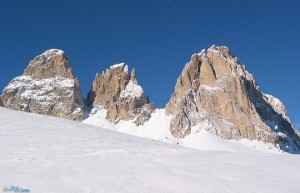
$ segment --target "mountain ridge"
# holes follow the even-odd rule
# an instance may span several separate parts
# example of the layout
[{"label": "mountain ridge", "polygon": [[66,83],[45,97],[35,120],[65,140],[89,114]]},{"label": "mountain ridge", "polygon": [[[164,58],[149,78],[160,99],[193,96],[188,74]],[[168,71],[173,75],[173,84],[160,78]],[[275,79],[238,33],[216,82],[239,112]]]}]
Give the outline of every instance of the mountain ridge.
[{"label": "mountain ridge", "polygon": [[[175,90],[165,108],[166,115],[172,116],[170,124],[170,131],[175,138],[184,138],[190,134],[199,132],[203,129],[224,139],[231,140],[239,140],[245,138],[252,140],[259,140],[265,143],[271,143],[281,149],[288,152],[300,151],[300,137],[299,133],[292,124],[281,101],[271,95],[261,93],[253,77],[226,46],[212,46],[193,55],[190,61],[185,66],[175,85]],[[84,111],[88,111],[89,116],[93,116],[99,111],[106,110],[105,118],[115,124],[122,120],[132,122],[141,127],[151,119],[151,115],[156,112],[156,107],[150,102],[143,89],[138,83],[135,68],[129,73],[127,64],[122,63],[111,66],[100,74],[97,73],[86,100],[87,106],[83,106],[83,98],[77,78],[73,75],[69,60],[62,50],[56,49],[50,49],[30,61],[22,76],[14,78],[1,94],[5,107],[13,109],[81,121],[85,118]]]}]

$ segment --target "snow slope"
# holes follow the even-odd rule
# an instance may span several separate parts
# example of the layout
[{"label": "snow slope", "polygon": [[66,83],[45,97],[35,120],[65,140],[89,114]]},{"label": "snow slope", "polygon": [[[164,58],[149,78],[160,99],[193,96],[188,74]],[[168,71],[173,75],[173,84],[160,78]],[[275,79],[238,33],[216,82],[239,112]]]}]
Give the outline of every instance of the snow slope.
[{"label": "snow slope", "polygon": [[300,156],[282,153],[273,154],[254,151],[243,152],[209,151],[195,150],[137,137],[110,130],[81,123],[46,116],[21,112],[0,108],[0,187],[14,185],[29,188],[32,193],[142,193],[205,193],[215,192],[230,193],[280,193],[285,192],[294,193],[299,192],[300,186]]},{"label": "snow slope", "polygon": [[237,152],[259,151],[273,153],[282,152],[276,147],[271,144],[265,144],[257,140],[251,141],[247,139],[243,139],[238,141],[234,140],[225,140],[215,135],[210,133],[204,129],[201,129],[206,127],[205,122],[201,125],[196,126],[192,128],[192,133],[183,139],[176,138],[171,135],[169,128],[171,116],[166,116],[163,109],[157,109],[151,116],[150,120],[143,125],[137,126],[131,121],[125,121],[121,120],[118,124],[114,124],[105,119],[106,115],[106,110],[102,108],[98,112],[94,112],[86,119],[82,121],[88,124],[105,128],[141,137],[148,138],[168,143],[180,145],[181,146],[203,150],[209,150]]}]

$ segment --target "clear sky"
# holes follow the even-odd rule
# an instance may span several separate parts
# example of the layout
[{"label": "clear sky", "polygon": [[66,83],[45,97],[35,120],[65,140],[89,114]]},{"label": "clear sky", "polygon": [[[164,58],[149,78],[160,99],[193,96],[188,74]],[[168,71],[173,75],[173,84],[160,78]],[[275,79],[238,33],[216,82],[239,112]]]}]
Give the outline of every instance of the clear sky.
[{"label": "clear sky", "polygon": [[79,0],[0,0],[0,90],[4,88],[12,78],[21,74],[32,58],[46,50],[52,48],[58,48],[64,50],[69,57],[73,71],[80,81],[84,96],[90,88],[96,72],[100,73],[111,65],[117,63],[124,62],[128,64],[130,69],[136,68],[138,80],[153,103],[159,107],[164,107],[174,89],[174,85],[186,62],[190,60],[191,55],[214,44],[228,46],[233,54],[246,66],[249,72],[253,74],[262,91],[273,95],[283,101],[294,124],[300,129],[300,93],[299,78],[300,64],[299,60],[300,28],[300,1],[294,0],[205,0]]}]

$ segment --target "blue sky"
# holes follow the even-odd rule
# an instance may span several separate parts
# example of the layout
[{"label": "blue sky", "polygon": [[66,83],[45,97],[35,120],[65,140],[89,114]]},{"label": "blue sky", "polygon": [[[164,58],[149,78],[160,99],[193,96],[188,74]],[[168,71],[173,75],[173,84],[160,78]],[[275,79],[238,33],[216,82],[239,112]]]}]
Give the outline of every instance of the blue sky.
[{"label": "blue sky", "polygon": [[30,60],[35,56],[50,48],[61,48],[69,56],[74,73],[80,81],[83,93],[86,95],[97,72],[101,72],[113,64],[123,62],[127,63],[131,69],[136,67],[138,80],[151,100],[159,107],[164,107],[173,91],[176,80],[191,55],[214,44],[228,46],[233,54],[246,66],[249,72],[253,74],[262,91],[274,95],[283,101],[294,124],[300,124],[300,89],[298,76],[300,68],[299,63],[300,25],[300,3],[296,0],[278,0],[250,1],[230,0],[226,1],[178,0],[97,0],[73,1],[59,0],[0,0],[0,21],[1,25],[0,34],[0,90],[4,88],[13,77],[21,75]]}]

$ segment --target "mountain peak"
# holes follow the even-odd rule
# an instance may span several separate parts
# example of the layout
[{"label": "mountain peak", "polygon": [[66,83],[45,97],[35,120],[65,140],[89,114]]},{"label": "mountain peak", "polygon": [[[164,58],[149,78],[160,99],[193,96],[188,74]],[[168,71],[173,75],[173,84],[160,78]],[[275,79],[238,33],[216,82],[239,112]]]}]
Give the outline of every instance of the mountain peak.
[{"label": "mountain peak", "polygon": [[66,78],[72,79],[75,77],[74,76],[71,69],[68,57],[66,57],[63,51],[58,49],[50,49],[37,56],[32,60],[30,62],[28,66],[22,75],[31,76],[37,79],[43,79],[52,78],[56,76]]},{"label": "mountain peak", "polygon": [[59,49],[50,49],[48,50],[47,50],[43,53],[41,54],[44,55],[46,57],[51,57],[55,56],[64,55],[64,51]]},{"label": "mountain peak", "polygon": [[209,48],[208,49],[207,53],[208,51],[208,55],[210,51],[211,52],[217,53],[223,57],[227,58],[225,59],[230,59],[235,57],[233,56],[232,55],[228,47],[226,46],[219,46],[213,45]]},{"label": "mountain peak", "polygon": [[186,64],[175,85],[175,90],[166,106],[166,115],[172,115],[172,119],[170,125],[170,131],[176,137],[184,137],[192,133],[199,132],[202,128],[225,139],[237,139],[246,138],[252,140],[259,140],[267,143],[271,143],[286,151],[300,151],[300,136],[290,122],[282,103],[272,96],[261,93],[252,75],[246,71],[245,66],[241,65],[235,56],[234,57],[226,46],[216,46],[214,45],[207,49],[207,53],[203,50],[198,54],[193,55],[191,61]]},{"label": "mountain peak", "polygon": [[120,120],[131,120],[135,119],[135,124],[140,125],[147,121],[151,117],[151,113],[154,109],[154,106],[149,102],[147,97],[145,97],[144,92],[141,86],[137,84],[136,76],[136,72],[134,68],[129,76],[128,67],[125,63],[120,63],[112,66],[101,74],[97,74],[90,91],[88,95],[88,105],[92,108],[103,108],[107,110],[107,114],[106,119],[112,122],[116,123]]},{"label": "mountain peak", "polygon": [[29,64],[22,75],[15,78],[5,87],[2,93],[3,100],[5,107],[12,109],[23,111],[30,112],[75,120],[79,121],[83,119],[84,104],[78,80],[74,76],[68,59],[62,50],[56,49],[50,49],[35,57]]},{"label": "mountain peak", "polygon": [[110,65],[110,69],[116,68],[120,68],[125,69],[123,68],[128,68],[128,66],[124,63],[118,63],[120,64],[115,64],[111,66]]}]

